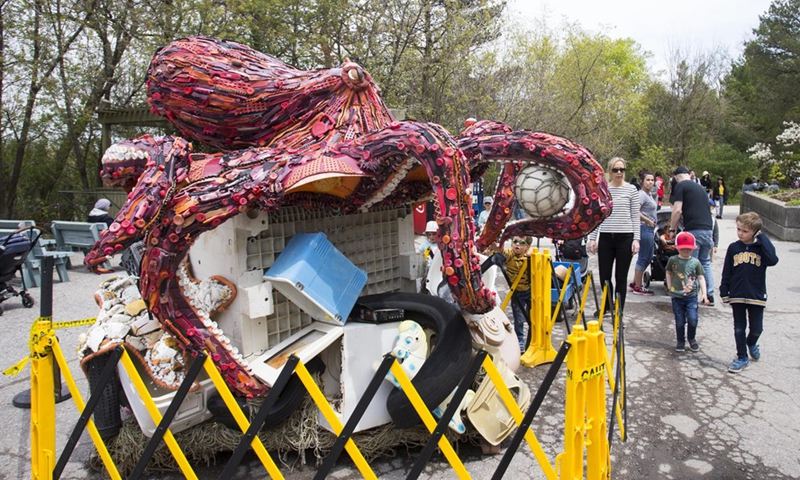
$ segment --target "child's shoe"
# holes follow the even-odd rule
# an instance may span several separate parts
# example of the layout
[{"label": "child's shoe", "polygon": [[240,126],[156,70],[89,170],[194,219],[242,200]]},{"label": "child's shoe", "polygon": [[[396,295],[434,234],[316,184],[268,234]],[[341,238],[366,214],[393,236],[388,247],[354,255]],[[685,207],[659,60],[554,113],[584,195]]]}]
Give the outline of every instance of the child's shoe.
[{"label": "child's shoe", "polygon": [[696,352],[700,350],[700,348],[698,344],[695,340],[690,340],[689,343],[690,350],[693,352]]},{"label": "child's shoe", "polygon": [[741,359],[743,358],[736,358],[731,364],[728,368],[728,371],[732,373],[738,373],[748,368],[750,363],[750,362],[747,358]]},{"label": "child's shoe", "polygon": [[684,352],[685,350],[685,344],[683,343],[677,343],[675,349],[676,352]]},{"label": "child's shoe", "polygon": [[758,345],[751,345],[753,346],[748,345],[749,354],[753,361],[758,361],[760,358],[760,349]]}]

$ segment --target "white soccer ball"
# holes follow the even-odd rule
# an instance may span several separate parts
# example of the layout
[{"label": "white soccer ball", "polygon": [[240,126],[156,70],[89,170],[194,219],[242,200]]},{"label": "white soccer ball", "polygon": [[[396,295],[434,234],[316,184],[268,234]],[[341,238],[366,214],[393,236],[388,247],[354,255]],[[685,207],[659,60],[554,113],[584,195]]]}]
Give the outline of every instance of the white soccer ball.
[{"label": "white soccer ball", "polygon": [[565,177],[554,169],[532,165],[523,169],[516,178],[515,187],[515,194],[517,201],[523,209],[533,218],[548,218],[560,213],[569,200],[571,189]]}]

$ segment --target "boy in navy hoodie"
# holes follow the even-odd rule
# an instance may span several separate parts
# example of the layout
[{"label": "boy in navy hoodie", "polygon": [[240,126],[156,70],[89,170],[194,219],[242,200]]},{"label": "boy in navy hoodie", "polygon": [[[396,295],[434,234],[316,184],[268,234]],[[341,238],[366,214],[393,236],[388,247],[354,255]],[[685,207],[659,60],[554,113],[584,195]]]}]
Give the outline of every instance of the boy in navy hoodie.
[{"label": "boy in navy hoodie", "polygon": [[[734,321],[734,333],[737,351],[737,356],[727,370],[732,373],[737,373],[749,367],[748,351],[753,361],[758,361],[760,357],[760,350],[757,343],[763,329],[763,314],[767,299],[766,282],[766,268],[777,264],[779,260],[774,246],[767,236],[761,232],[762,223],[759,215],[753,212],[748,212],[738,216],[736,220],[738,240],[729,246],[726,254],[719,291],[723,302],[732,306]],[[749,318],[749,333],[746,332]]]}]

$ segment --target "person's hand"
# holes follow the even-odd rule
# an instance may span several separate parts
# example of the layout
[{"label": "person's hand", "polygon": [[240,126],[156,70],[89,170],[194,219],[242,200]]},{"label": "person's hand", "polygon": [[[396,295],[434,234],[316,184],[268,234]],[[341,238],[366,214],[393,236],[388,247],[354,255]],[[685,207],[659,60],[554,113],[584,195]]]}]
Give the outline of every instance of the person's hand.
[{"label": "person's hand", "polygon": [[597,245],[596,241],[592,240],[590,240],[587,245],[587,246],[589,253],[594,254],[596,253],[597,249]]},{"label": "person's hand", "polygon": [[638,240],[633,240],[632,245],[632,254],[636,255],[637,253],[638,255],[640,245]]},{"label": "person's hand", "polygon": [[702,293],[700,300],[704,305],[710,305],[710,301],[707,296],[708,295],[703,294]]}]

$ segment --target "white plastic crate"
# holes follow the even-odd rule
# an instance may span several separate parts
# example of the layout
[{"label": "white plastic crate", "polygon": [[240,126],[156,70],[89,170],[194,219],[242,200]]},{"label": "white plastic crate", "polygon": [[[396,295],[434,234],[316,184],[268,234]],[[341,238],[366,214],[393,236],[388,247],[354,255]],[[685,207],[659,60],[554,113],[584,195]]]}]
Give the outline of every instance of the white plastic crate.
[{"label": "white plastic crate", "polygon": [[[211,418],[212,414],[206,407],[208,399],[217,392],[212,381],[203,370],[197,379],[201,387],[196,390],[188,393],[169,427],[172,433],[180,432]],[[138,424],[145,436],[152,437],[157,427],[121,361],[117,366],[121,384]],[[174,397],[176,392],[162,387],[155,383],[145,371],[138,361],[132,360],[139,375],[142,379],[161,415],[165,414]],[[188,371],[193,359],[190,359],[186,367]]]},{"label": "white plastic crate", "polygon": [[347,215],[334,215],[330,212],[305,210],[298,207],[288,207],[269,214],[259,211],[237,216],[212,231],[201,235],[190,251],[191,266],[195,276],[202,279],[214,275],[223,276],[237,286],[238,295],[228,308],[214,317],[225,334],[248,360],[262,354],[311,324],[312,318],[264,282],[263,275],[295,234],[323,232],[331,243],[359,268],[367,273],[367,282],[362,291],[362,295],[395,291],[413,291],[418,270],[417,265],[419,256],[414,249],[412,208],[408,206],[368,213]]}]

